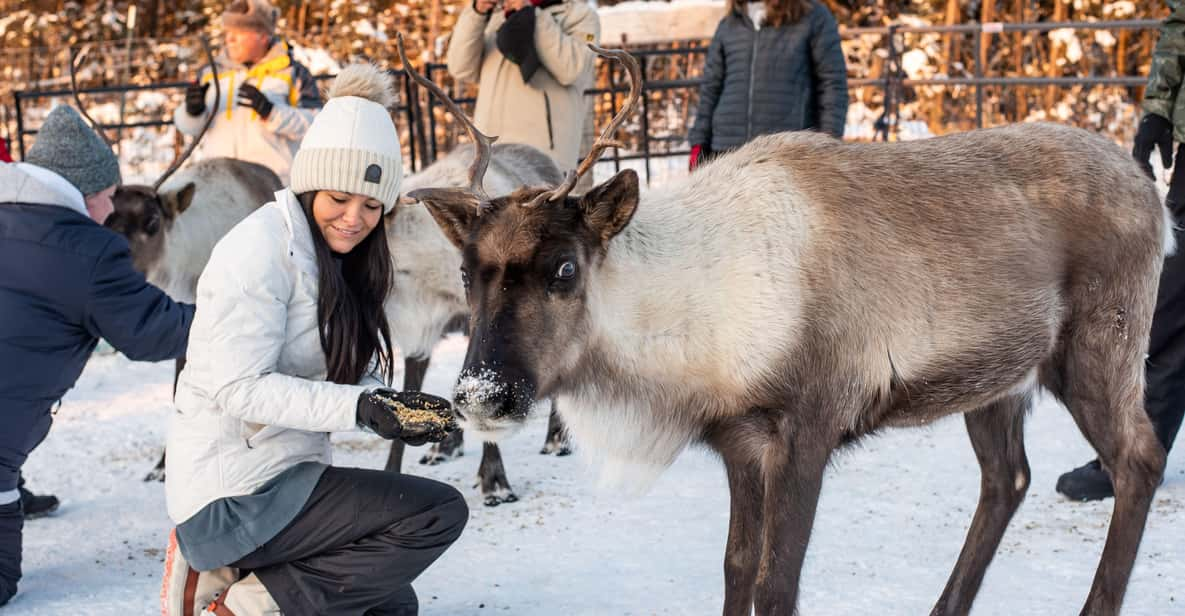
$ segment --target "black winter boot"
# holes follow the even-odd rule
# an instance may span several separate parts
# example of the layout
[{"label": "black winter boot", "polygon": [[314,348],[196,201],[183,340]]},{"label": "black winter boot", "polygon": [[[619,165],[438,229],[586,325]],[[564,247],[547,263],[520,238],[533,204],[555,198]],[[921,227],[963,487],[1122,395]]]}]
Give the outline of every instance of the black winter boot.
[{"label": "black winter boot", "polygon": [[1068,498],[1079,501],[1093,501],[1113,497],[1114,493],[1110,478],[1097,459],[1060,476],[1056,485],[1056,490]]},{"label": "black winter boot", "polygon": [[59,499],[53,495],[42,495],[34,494],[24,487],[24,482],[22,478],[18,487],[20,495],[20,499],[24,513],[24,519],[30,520],[46,516],[57,510],[60,504]]}]

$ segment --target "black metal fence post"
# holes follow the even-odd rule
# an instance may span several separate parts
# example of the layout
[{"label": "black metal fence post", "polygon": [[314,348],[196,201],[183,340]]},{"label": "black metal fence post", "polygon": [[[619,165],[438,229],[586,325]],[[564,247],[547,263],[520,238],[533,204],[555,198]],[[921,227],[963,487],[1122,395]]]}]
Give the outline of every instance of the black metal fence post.
[{"label": "black metal fence post", "polygon": [[24,140],[25,131],[23,117],[22,104],[23,92],[18,91],[14,93],[15,105],[15,111],[17,127],[17,132],[15,136],[19,152],[19,159],[23,161],[26,155]]},{"label": "black metal fence post", "polygon": [[646,182],[648,186],[651,179],[650,150],[649,111],[647,84],[647,66],[648,68],[647,56],[642,56],[640,60],[641,100],[641,119],[642,145]]},{"label": "black metal fence post", "polygon": [[983,128],[983,109],[984,97],[983,86],[981,81],[984,76],[983,57],[984,51],[982,47],[983,33],[983,28],[981,24],[980,28],[975,29],[973,33],[973,44],[975,52],[975,71],[974,76],[976,79],[975,91],[976,123],[976,128]]}]

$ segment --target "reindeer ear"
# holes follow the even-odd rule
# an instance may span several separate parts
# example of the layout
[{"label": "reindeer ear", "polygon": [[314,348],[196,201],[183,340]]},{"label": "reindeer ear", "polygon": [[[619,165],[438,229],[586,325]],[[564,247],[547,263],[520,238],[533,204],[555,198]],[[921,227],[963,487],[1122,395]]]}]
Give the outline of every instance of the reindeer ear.
[{"label": "reindeer ear", "polygon": [[196,188],[195,184],[191,182],[171,194],[166,194],[162,200],[168,212],[172,217],[176,217],[185,211],[191,204]]},{"label": "reindeer ear", "polygon": [[456,188],[431,188],[411,191],[407,196],[424,204],[447,238],[460,249],[464,248],[471,224],[477,215],[479,202],[476,196],[467,190]]},{"label": "reindeer ear", "polygon": [[389,219],[393,219],[399,210],[403,208],[419,204],[417,200],[406,195],[401,195],[397,201],[395,207],[390,208],[390,210],[383,215]]},{"label": "reindeer ear", "polygon": [[627,169],[620,172],[607,181],[593,188],[578,200],[584,216],[585,223],[606,243],[626,226],[632,218],[639,201],[639,193],[638,176],[634,170]]}]

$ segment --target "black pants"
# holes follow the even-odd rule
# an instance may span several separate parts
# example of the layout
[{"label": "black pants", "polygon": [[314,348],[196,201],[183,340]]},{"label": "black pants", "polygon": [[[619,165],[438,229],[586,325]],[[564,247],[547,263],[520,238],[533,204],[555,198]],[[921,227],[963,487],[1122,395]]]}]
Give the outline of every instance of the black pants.
[{"label": "black pants", "polygon": [[286,616],[318,615],[323,616],[414,616],[419,606],[410,584],[459,537],[468,519],[468,509],[461,494],[449,485],[419,477],[372,470],[331,467],[325,471],[301,513],[279,535],[232,566],[254,571]]},{"label": "black pants", "polygon": [[18,583],[21,577],[21,561],[23,514],[20,501],[0,506],[0,605],[6,604],[17,591]]},{"label": "black pants", "polygon": [[[15,490],[23,485],[20,471],[29,454],[42,442],[48,433],[52,419],[49,407],[34,403],[0,400],[0,492]],[[16,503],[0,506],[0,605],[5,604],[16,593],[21,574],[23,513],[19,499]]]},{"label": "black pants", "polygon": [[[1148,359],[1147,363],[1146,410],[1152,422],[1158,438],[1167,452],[1171,448],[1185,416],[1185,230],[1175,230],[1177,252],[1166,259],[1159,283],[1156,307],[1152,324]],[[1185,144],[1178,150],[1166,204],[1179,225],[1185,224]]]}]

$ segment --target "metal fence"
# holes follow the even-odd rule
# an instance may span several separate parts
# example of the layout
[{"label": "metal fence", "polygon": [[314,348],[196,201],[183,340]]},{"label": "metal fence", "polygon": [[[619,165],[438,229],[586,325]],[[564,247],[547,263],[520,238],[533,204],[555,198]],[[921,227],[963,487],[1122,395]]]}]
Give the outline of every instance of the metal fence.
[{"label": "metal fence", "polygon": [[[919,86],[974,88],[976,127],[984,126],[984,88],[992,86],[1034,87],[1043,86],[1065,87],[1102,85],[1136,87],[1144,85],[1147,78],[1136,75],[1093,75],[1069,77],[1014,77],[985,75],[984,38],[1016,32],[1048,32],[1061,29],[1082,30],[1153,30],[1161,25],[1156,19],[1093,22],[991,23],[945,26],[893,26],[870,28],[847,28],[840,31],[844,39],[869,35],[880,35],[887,58],[879,77],[849,78],[849,88],[875,87],[880,89],[883,103],[880,119],[876,122],[876,138],[887,140],[897,125],[904,89]],[[646,79],[648,65],[662,57],[683,56],[690,62],[702,59],[708,50],[702,41],[684,41],[670,49],[631,50],[641,63],[643,83],[636,137],[639,151],[623,153],[614,149],[608,157],[618,169],[622,161],[641,159],[649,182],[655,143],[686,145],[683,136],[656,136],[651,134],[650,113],[651,93],[683,90],[687,102],[694,98],[702,82],[699,77],[676,79]],[[436,116],[442,104],[430,96],[421,98],[401,70],[392,71],[404,95],[395,115],[405,137],[412,171],[421,169],[455,144],[455,136],[441,130]],[[951,34],[972,36],[975,53],[971,77],[908,78],[901,65],[901,58],[907,52],[902,38],[908,34]],[[71,95],[69,90],[15,92],[16,145],[9,150],[24,158],[27,138],[36,134],[37,130],[28,126],[25,117],[28,106],[36,101]],[[586,97],[608,97],[610,113],[616,114],[629,88],[617,64],[598,58],[598,70],[607,72],[607,85],[586,90]],[[79,92],[86,95],[121,94],[145,91],[175,92],[184,89],[186,82],[116,86],[83,89]],[[425,66],[425,75],[449,91],[463,108],[471,108],[475,98],[457,92],[444,63]],[[122,130],[140,127],[168,127],[172,120],[166,117],[132,122],[103,124],[104,128]],[[685,155],[690,151],[684,147],[662,148],[662,156]]]},{"label": "metal fence", "polygon": [[[33,137],[38,133],[38,129],[27,126],[25,115],[28,106],[42,100],[74,96],[70,89],[47,90],[18,91],[14,93],[16,132],[14,149],[13,144],[8,144],[11,152],[23,160],[26,154],[26,137]],[[109,95],[151,91],[168,93],[182,91],[188,86],[189,82],[171,82],[165,83],[142,85],[125,85],[84,88],[78,90],[80,96]],[[404,93],[401,102],[393,113],[399,123],[410,128],[410,132],[415,132],[415,105],[404,101],[413,101],[409,83],[403,70],[391,70],[400,90]],[[154,119],[128,122],[99,123],[99,127],[105,131],[114,130],[119,132],[137,128],[169,128],[173,123],[170,115]],[[417,157],[416,142],[410,141],[410,155],[413,162]],[[324,81],[332,78],[332,75],[315,76],[316,81]]]}]

